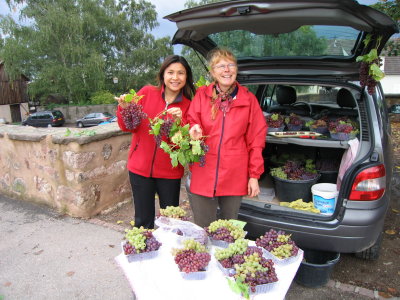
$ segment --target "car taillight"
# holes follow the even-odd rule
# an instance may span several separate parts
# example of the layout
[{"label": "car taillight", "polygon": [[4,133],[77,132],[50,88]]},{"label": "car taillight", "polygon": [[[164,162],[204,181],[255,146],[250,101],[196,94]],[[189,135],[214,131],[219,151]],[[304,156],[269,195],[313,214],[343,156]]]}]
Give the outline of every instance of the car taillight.
[{"label": "car taillight", "polygon": [[384,194],[386,185],[386,176],[385,167],[382,165],[372,167],[368,168],[360,172],[356,177],[352,186],[350,195],[348,200],[364,201],[378,200]]}]

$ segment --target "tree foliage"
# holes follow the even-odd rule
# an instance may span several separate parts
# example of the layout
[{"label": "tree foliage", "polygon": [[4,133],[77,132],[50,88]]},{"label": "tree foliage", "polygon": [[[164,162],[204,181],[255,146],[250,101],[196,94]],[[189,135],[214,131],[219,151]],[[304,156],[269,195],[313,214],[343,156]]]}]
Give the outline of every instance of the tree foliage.
[{"label": "tree foliage", "polygon": [[[144,0],[52,0],[7,0],[9,6],[23,4],[19,17],[27,19],[24,24],[16,23],[8,16],[1,18],[0,27],[3,37],[0,56],[4,62],[8,74],[15,78],[22,73],[30,78],[29,93],[34,98],[44,98],[49,94],[56,93],[65,95],[71,101],[77,103],[87,101],[92,93],[101,90],[109,90],[116,93],[127,91],[131,88],[138,88],[145,84],[153,83],[160,64],[164,57],[172,53],[172,47],[169,42],[169,38],[156,39],[148,32],[157,26],[157,15],[154,5]],[[112,77],[118,77],[118,85],[113,83]]]},{"label": "tree foliage", "polygon": [[[375,4],[370,6],[381,11],[389,16],[394,20],[396,21],[399,27],[400,27],[400,1],[398,0],[377,0],[379,1]],[[398,37],[397,39],[393,39],[389,40],[385,46],[385,51],[388,56],[396,56],[400,55],[400,42]]]}]

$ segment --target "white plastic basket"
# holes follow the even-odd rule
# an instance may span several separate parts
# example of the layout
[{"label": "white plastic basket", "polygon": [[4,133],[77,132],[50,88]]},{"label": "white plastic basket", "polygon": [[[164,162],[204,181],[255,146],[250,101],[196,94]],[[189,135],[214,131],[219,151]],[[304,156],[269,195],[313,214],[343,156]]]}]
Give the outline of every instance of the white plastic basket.
[{"label": "white plastic basket", "polygon": [[274,282],[265,284],[259,285],[256,286],[256,291],[254,292],[251,291],[250,293],[253,295],[259,294],[266,293],[274,289],[278,286],[279,282],[280,281],[278,281]]},{"label": "white plastic basket", "polygon": [[222,271],[225,276],[232,276],[236,273],[235,268],[227,268],[223,267],[223,265],[218,261],[217,260],[217,265],[220,270]]}]

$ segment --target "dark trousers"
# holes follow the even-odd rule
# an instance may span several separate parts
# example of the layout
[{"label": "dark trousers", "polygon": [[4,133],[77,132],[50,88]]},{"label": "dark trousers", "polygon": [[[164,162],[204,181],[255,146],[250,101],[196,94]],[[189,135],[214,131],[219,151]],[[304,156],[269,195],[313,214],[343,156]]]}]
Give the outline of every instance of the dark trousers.
[{"label": "dark trousers", "polygon": [[[229,196],[207,197],[190,193],[189,199],[194,218],[194,222],[201,227],[208,227],[210,223],[219,219],[237,219],[239,210],[241,204],[242,196]],[[219,215],[217,213],[219,207]]]},{"label": "dark trousers", "polygon": [[165,208],[168,206],[179,206],[180,184],[182,179],[169,179],[146,177],[129,172],[129,178],[132,189],[135,213],[135,227],[143,226],[145,228],[154,229],[155,207],[155,194],[158,193],[160,208]]}]

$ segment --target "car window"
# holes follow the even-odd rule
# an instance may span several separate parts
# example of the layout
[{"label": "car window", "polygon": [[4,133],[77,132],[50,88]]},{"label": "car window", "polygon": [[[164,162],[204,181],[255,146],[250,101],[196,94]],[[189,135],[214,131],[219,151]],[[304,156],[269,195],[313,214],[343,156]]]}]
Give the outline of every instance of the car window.
[{"label": "car window", "polygon": [[39,118],[38,114],[32,114],[31,117],[31,119],[39,119]]},{"label": "car window", "polygon": [[112,117],[112,115],[110,113],[106,112],[104,112],[103,115],[107,117]]},{"label": "car window", "polygon": [[95,118],[95,113],[90,113],[92,114],[89,114],[85,117],[86,119]]},{"label": "car window", "polygon": [[59,111],[54,111],[53,114],[56,118],[62,118],[63,116],[63,114]]}]

